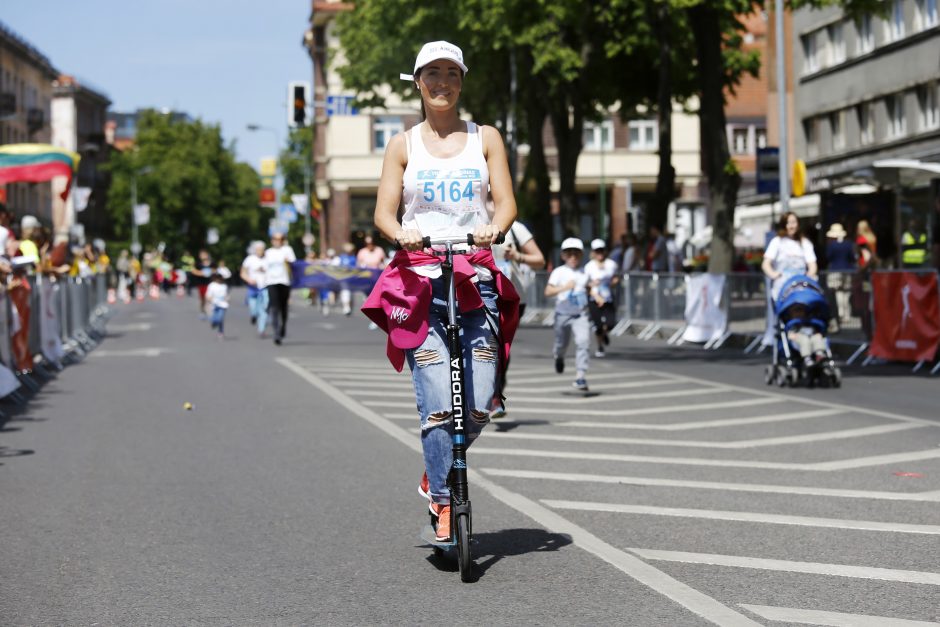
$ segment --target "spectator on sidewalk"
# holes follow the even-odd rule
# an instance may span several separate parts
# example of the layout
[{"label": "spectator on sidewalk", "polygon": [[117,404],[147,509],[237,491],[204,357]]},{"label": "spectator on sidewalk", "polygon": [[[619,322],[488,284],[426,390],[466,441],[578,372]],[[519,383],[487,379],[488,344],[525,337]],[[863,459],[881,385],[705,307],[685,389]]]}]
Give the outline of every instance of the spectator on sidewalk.
[{"label": "spectator on sidewalk", "polygon": [[522,222],[515,221],[505,235],[504,244],[492,246],[492,254],[497,265],[513,284],[520,297],[519,313],[521,318],[524,315],[529,288],[535,280],[534,271],[543,269],[545,265],[545,259],[530,230]]},{"label": "spectator on sidewalk", "polygon": [[[342,251],[337,258],[338,264],[340,267],[351,270],[356,267],[356,258],[354,245],[350,242],[345,242],[342,247]],[[340,301],[344,315],[350,316],[352,312],[352,292],[346,287],[341,287],[339,294]]]},{"label": "spectator on sidewalk", "polygon": [[816,279],[817,275],[817,259],[811,242],[803,235],[799,220],[795,213],[787,212],[782,217],[778,225],[777,235],[770,241],[765,251],[761,267],[764,273],[772,282],[772,298],[776,299],[786,280],[795,275],[804,274]]},{"label": "spectator on sidewalk", "polygon": [[858,267],[862,269],[870,268],[876,268],[879,264],[879,260],[877,254],[877,238],[867,220],[861,220],[857,223],[856,230],[856,243],[858,247]]},{"label": "spectator on sidewalk", "polygon": [[832,290],[835,296],[837,313],[836,319],[840,325],[848,317],[850,310],[849,297],[850,299],[852,275],[857,267],[857,259],[856,246],[848,237],[848,233],[840,223],[833,223],[826,234],[827,241],[826,248],[827,273],[826,280],[827,287]]},{"label": "spectator on sidewalk", "polygon": [[927,235],[922,223],[918,218],[914,217],[909,221],[907,230],[902,234],[901,241],[901,254],[902,266],[905,268],[919,268],[924,266],[927,261],[928,248]]},{"label": "spectator on sidewalk", "polygon": [[649,239],[647,247],[645,269],[650,272],[666,272],[668,269],[668,250],[666,240],[660,226],[654,224],[649,227]]},{"label": "spectator on sidewalk", "polygon": [[589,390],[586,378],[590,357],[589,353],[590,337],[587,307],[588,301],[588,277],[581,267],[584,246],[582,240],[575,238],[567,238],[562,243],[561,257],[564,263],[552,271],[544,291],[545,297],[556,297],[554,325],[553,355],[556,373],[564,373],[565,361],[565,353],[573,334],[576,348],[576,378],[572,385],[577,389],[585,392]]},{"label": "spectator on sidewalk", "polygon": [[364,237],[364,247],[358,251],[356,258],[356,265],[363,268],[380,269],[384,267],[386,258],[386,252],[380,247],[376,246],[374,239],[370,234]]},{"label": "spectator on sidewalk", "polygon": [[42,227],[38,219],[31,215],[25,215],[21,221],[21,229],[20,242],[19,246],[21,255],[27,259],[32,260],[37,267],[39,263],[39,248],[35,242],[38,232]]}]

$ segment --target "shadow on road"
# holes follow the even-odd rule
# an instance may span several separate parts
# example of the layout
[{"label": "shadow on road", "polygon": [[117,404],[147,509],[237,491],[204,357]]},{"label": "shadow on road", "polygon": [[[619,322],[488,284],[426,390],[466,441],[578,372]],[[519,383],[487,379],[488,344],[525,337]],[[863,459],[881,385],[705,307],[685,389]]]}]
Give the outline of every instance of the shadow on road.
[{"label": "shadow on road", "polygon": [[[570,536],[548,532],[542,529],[522,529],[521,528],[474,534],[472,548],[474,563],[473,574],[475,580],[479,579],[491,568],[505,558],[537,552],[555,551],[572,543]],[[433,554],[426,559],[440,571],[457,572],[456,554],[449,554],[439,557]]]}]

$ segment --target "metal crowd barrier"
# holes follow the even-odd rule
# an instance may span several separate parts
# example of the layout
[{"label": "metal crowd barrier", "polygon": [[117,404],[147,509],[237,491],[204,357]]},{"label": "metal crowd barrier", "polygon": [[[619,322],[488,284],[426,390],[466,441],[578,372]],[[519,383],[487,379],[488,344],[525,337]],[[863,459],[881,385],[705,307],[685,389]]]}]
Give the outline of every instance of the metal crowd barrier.
[{"label": "metal crowd barrier", "polygon": [[[25,370],[18,369],[12,344],[14,321],[13,303],[6,288],[2,286],[2,303],[0,307],[0,363],[16,375],[21,384],[33,391],[40,389],[36,379],[50,378],[52,373],[83,358],[104,338],[104,325],[110,312],[107,302],[107,276],[95,275],[87,278],[73,277],[54,278],[40,275],[26,277],[29,284],[29,320],[18,322],[28,326],[28,347],[33,359],[32,368]],[[23,399],[16,391],[10,395],[17,400]]]},{"label": "metal crowd barrier", "polygon": [[[611,333],[618,336],[632,330],[642,340],[664,335],[674,342],[684,329],[687,284],[683,273],[632,272],[622,276],[620,286],[615,290],[618,315],[618,322]],[[867,273],[820,272],[819,282],[826,292],[832,314],[829,331],[830,341],[857,347],[849,362],[858,358],[869,345],[873,330],[871,282]],[[771,282],[760,272],[727,273],[723,303],[729,321],[725,338],[733,335],[745,338],[746,353],[770,344],[767,330],[773,319],[768,297]],[[523,300],[528,304],[521,323],[551,325],[553,321],[553,299],[543,296],[549,273],[540,270],[523,292]],[[708,348],[718,348],[722,342],[716,342]]]}]

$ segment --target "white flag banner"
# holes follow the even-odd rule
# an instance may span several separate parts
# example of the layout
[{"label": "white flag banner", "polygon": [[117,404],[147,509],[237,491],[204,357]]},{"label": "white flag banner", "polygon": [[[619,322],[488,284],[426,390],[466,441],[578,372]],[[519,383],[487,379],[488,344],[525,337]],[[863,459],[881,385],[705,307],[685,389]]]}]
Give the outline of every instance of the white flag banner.
[{"label": "white flag banner", "polygon": [[306,194],[292,194],[290,197],[293,204],[296,209],[298,214],[302,215],[306,215],[308,208],[308,198]]},{"label": "white flag banner", "polygon": [[719,338],[725,332],[728,323],[727,314],[722,302],[724,293],[725,275],[704,273],[686,276],[686,297],[685,320],[687,327],[683,335],[683,339],[689,342],[700,343]]},{"label": "white flag banner", "polygon": [[92,189],[88,187],[74,187],[72,190],[73,205],[76,212],[83,212],[87,207],[89,199]]},{"label": "white flag banner", "polygon": [[149,223],[150,219],[150,209],[149,204],[137,204],[134,208],[134,222],[138,225],[145,225]]},{"label": "white flag banner", "polygon": [[220,238],[219,229],[212,227],[207,230],[206,241],[207,245],[214,245],[219,242]]}]

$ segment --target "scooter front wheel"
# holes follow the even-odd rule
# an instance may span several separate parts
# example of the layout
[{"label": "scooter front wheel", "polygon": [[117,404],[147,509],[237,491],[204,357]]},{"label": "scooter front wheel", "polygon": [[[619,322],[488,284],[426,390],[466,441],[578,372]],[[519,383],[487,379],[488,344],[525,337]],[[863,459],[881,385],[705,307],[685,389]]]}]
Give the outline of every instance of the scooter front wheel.
[{"label": "scooter front wheel", "polygon": [[470,546],[470,525],[469,516],[465,514],[461,514],[456,517],[455,533],[456,537],[458,564],[461,579],[464,583],[472,580],[472,562]]}]

